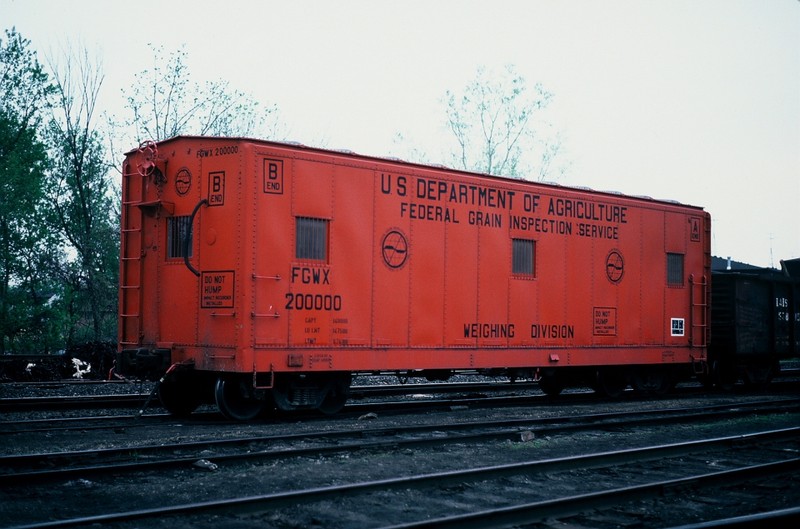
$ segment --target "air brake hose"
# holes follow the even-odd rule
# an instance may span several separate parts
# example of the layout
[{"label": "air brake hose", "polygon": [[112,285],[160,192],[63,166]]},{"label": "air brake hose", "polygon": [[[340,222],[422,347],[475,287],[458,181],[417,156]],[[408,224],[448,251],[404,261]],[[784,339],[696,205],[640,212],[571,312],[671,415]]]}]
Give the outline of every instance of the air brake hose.
[{"label": "air brake hose", "polygon": [[186,266],[194,275],[198,277],[200,276],[200,272],[192,266],[189,260],[189,247],[192,237],[194,219],[198,211],[203,204],[208,205],[208,199],[202,199],[195,206],[190,216],[188,228],[184,234],[183,245],[184,262]]},{"label": "air brake hose", "polygon": [[157,381],[142,407],[138,413],[135,418],[139,418],[142,417],[146,409],[149,405],[151,401],[156,394],[160,386],[166,379],[175,369],[181,365],[180,363],[173,363],[168,369],[161,378]]}]

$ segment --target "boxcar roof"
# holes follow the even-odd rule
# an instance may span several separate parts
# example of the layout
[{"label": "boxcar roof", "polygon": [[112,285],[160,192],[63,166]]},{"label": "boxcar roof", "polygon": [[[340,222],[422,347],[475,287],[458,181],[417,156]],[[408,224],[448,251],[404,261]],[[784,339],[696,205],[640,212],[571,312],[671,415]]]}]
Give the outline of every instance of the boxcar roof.
[{"label": "boxcar roof", "polygon": [[[553,182],[529,180],[521,177],[502,176],[485,173],[480,173],[439,165],[408,161],[396,158],[360,154],[349,150],[341,149],[331,149],[308,146],[297,142],[283,142],[253,138],[241,137],[210,136],[180,135],[153,143],[164,145],[185,141],[195,143],[201,141],[227,141],[244,142],[327,155],[342,156],[367,162],[386,163],[403,165],[410,168],[415,167],[423,169],[445,171],[465,176],[491,179],[507,182],[524,182],[555,189],[561,189],[627,199],[644,202],[692,208],[703,210],[703,207],[684,203],[670,199],[656,199],[650,196],[625,194],[617,191],[604,190],[597,190],[583,186],[566,186]],[[141,148],[134,148],[124,154],[127,156],[136,152]]]}]

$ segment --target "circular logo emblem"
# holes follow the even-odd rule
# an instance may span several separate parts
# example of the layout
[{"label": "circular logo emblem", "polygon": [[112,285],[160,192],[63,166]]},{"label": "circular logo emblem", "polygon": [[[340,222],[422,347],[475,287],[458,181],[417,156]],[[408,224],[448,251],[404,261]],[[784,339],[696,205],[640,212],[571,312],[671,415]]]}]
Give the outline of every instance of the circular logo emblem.
[{"label": "circular logo emblem", "polygon": [[191,174],[187,168],[181,168],[178,172],[175,179],[175,189],[178,195],[183,196],[187,194],[191,187],[192,178]]},{"label": "circular logo emblem", "polygon": [[386,265],[392,269],[398,269],[403,267],[407,260],[408,254],[408,243],[404,234],[398,230],[394,229],[387,233],[384,237],[381,245],[383,258]]},{"label": "circular logo emblem", "polygon": [[620,282],[624,274],[624,260],[619,250],[612,250],[608,255],[606,261],[606,271],[608,279],[613,283],[617,283]]}]

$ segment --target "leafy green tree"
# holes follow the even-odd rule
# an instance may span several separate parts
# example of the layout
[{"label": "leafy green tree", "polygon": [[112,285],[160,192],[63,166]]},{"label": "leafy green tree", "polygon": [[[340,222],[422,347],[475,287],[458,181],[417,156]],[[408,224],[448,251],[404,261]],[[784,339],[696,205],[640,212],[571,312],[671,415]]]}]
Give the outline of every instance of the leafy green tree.
[{"label": "leafy green tree", "polygon": [[447,91],[445,97],[447,124],[456,144],[452,151],[450,163],[458,168],[491,174],[522,177],[537,180],[542,180],[559,176],[566,168],[554,165],[561,149],[561,138],[550,133],[551,126],[541,119],[542,111],[549,105],[553,96],[538,83],[530,88],[523,77],[510,65],[501,74],[493,74],[482,68],[478,70],[476,77],[466,85],[462,92]]},{"label": "leafy green tree", "polygon": [[10,350],[28,352],[25,348],[32,347],[42,350],[52,349],[53,299],[57,295],[48,272],[59,261],[52,234],[48,228],[43,214],[45,210],[43,184],[48,164],[46,149],[40,135],[43,113],[49,106],[53,88],[35,53],[29,48],[30,42],[13,29],[5,31],[6,39],[0,41],[0,93],[4,94],[0,101],[0,335],[0,355]]}]

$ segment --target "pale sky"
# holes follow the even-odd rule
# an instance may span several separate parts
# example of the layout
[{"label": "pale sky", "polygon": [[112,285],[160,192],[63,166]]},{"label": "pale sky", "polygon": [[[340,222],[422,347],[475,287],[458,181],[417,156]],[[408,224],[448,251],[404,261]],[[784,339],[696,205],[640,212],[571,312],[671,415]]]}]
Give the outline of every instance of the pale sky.
[{"label": "pale sky", "polygon": [[400,132],[435,159],[446,134],[442,98],[447,90],[461,90],[481,66],[490,69],[512,64],[531,86],[538,82],[555,95],[545,118],[564,135],[564,154],[572,168],[557,183],[673,200],[703,207],[712,214],[712,254],[762,266],[779,266],[779,261],[800,255],[800,0],[412,1],[178,1],[0,0],[0,30],[15,26],[44,60],[67,43],[79,43],[101,58],[106,76],[100,103],[106,111],[121,116],[125,113],[121,90],[133,82],[135,73],[152,66],[149,43],[173,50],[185,44],[191,76],[196,81],[225,79],[266,106],[276,104],[291,139],[376,156],[396,155],[395,135]]}]

